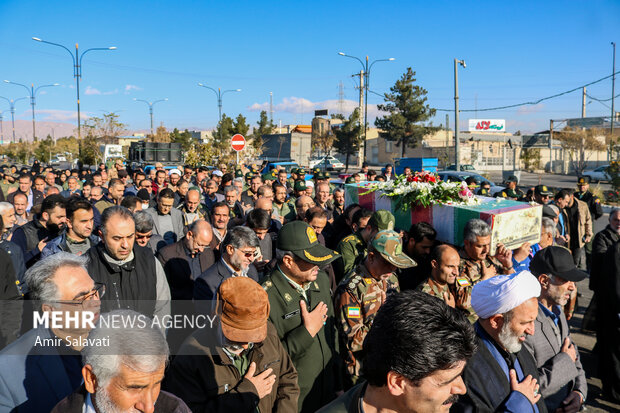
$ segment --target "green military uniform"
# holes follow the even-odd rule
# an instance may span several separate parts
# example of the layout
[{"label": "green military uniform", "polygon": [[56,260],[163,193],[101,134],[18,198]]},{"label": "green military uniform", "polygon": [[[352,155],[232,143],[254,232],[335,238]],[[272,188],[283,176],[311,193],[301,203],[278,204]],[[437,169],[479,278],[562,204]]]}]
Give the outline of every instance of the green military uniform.
[{"label": "green military uniform", "polygon": [[462,248],[459,252],[460,258],[459,275],[456,280],[456,307],[464,311],[469,320],[472,324],[476,322],[478,318],[471,306],[471,292],[474,285],[481,281],[482,277],[482,269],[481,265],[486,265],[484,267],[495,266],[497,274],[504,274],[508,272],[497,259],[488,255],[482,263],[474,262]]},{"label": "green military uniform", "polygon": [[522,199],[525,197],[525,193],[521,190],[518,188],[512,189],[506,188],[500,192],[499,196],[505,198],[514,198],[512,199],[518,200]]},{"label": "green military uniform", "polygon": [[361,263],[366,256],[367,252],[367,244],[362,237],[359,231],[354,234],[352,234],[342,239],[337,245],[336,250],[341,254],[342,258],[341,262],[338,264],[334,263],[334,270],[337,278],[336,281],[339,282],[360,263]]},{"label": "green military uniform", "polygon": [[[593,220],[599,219],[603,214],[602,206],[599,198],[589,191],[577,191],[574,195],[580,200],[587,203],[589,209]],[[585,177],[580,177],[578,180],[578,185],[589,184],[589,180]]]},{"label": "green military uniform", "polygon": [[290,201],[286,201],[280,206],[274,202],[273,205],[274,209],[277,211],[279,216],[283,217],[288,222],[294,220],[296,216],[296,212],[294,204]]},{"label": "green military uniform", "polygon": [[[298,372],[298,383],[300,388],[299,405],[299,412],[314,412],[335,398],[335,392],[342,389],[340,381],[340,360],[338,356],[338,346],[334,312],[330,291],[330,282],[325,272],[319,271],[316,279],[302,286],[298,285],[285,275],[278,265],[272,273],[263,280],[262,284],[269,297],[270,307],[269,321],[274,325],[282,342]],[[302,221],[294,221],[284,225],[280,231],[277,243],[277,249],[292,252],[297,258],[316,265],[325,265],[340,257],[338,253],[320,245],[314,230]],[[323,327],[313,338],[304,325],[299,305],[302,300],[306,302],[308,311],[313,311],[321,301],[329,307]]]}]

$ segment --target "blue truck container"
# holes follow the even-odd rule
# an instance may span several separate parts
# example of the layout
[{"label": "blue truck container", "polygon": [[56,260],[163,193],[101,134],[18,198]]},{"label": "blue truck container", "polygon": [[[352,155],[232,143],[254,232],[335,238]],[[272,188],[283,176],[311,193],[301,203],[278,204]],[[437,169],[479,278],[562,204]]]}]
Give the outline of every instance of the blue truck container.
[{"label": "blue truck container", "polygon": [[438,158],[399,158],[395,160],[394,171],[397,175],[403,174],[405,166],[411,168],[412,172],[421,171],[425,170],[429,172],[436,173],[438,165]]}]

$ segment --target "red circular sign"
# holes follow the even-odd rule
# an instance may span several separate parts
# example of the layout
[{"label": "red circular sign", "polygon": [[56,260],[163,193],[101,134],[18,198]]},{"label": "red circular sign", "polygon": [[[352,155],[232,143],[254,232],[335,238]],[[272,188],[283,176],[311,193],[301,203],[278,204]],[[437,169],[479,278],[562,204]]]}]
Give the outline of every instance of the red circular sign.
[{"label": "red circular sign", "polygon": [[236,151],[240,151],[244,149],[246,144],[246,141],[243,135],[239,134],[235,134],[231,139],[231,143],[232,149]]}]

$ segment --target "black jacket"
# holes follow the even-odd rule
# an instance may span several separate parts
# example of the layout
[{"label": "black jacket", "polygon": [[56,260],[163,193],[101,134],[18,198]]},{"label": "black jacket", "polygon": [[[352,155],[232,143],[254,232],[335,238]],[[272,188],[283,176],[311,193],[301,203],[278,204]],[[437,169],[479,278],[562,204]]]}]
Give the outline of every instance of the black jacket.
[{"label": "black jacket", "polygon": [[104,256],[105,247],[103,243],[99,244],[91,248],[84,254],[88,256],[88,273],[95,282],[100,282],[106,284],[106,292],[102,298],[104,309],[108,311],[113,309],[126,308],[134,309],[152,318],[155,308],[155,301],[157,297],[156,284],[156,262],[151,250],[137,245],[133,247],[134,259],[121,266],[108,262]]},{"label": "black jacket", "polygon": [[34,216],[33,220],[15,229],[12,237],[12,241],[19,246],[22,250],[26,267],[30,267],[40,259],[40,252],[37,246],[40,241],[46,238],[50,240],[58,234],[51,234],[49,230],[40,223],[40,216]]},{"label": "black jacket", "polygon": [[[220,259],[199,276],[196,280],[195,279],[193,297],[197,300],[214,300],[220,284],[226,279],[231,277],[230,271],[226,266],[222,259]],[[248,277],[258,282],[258,276],[254,267],[250,265],[248,273]]]},{"label": "black jacket", "polygon": [[215,258],[213,250],[208,246],[199,254],[200,270],[200,274],[192,274],[192,270],[190,262],[185,250],[184,239],[178,241],[159,250],[157,257],[160,261],[164,269],[171,292],[171,296],[173,300],[191,300],[193,296],[194,284],[195,279],[215,263]]},{"label": "black jacket", "polygon": [[592,261],[591,266],[589,288],[596,293],[601,289],[601,281],[605,274],[605,257],[609,249],[620,240],[620,236],[612,229],[610,225],[607,225],[604,229],[596,234],[593,239],[592,246]]},{"label": "black jacket", "polygon": [[[42,203],[45,197],[43,193],[33,188],[31,188],[33,195],[33,207]],[[12,193],[7,196],[7,201],[12,204],[13,204],[13,200],[16,193],[23,193],[23,192],[18,189],[18,190]],[[27,196],[29,195],[25,193],[24,193]]]}]

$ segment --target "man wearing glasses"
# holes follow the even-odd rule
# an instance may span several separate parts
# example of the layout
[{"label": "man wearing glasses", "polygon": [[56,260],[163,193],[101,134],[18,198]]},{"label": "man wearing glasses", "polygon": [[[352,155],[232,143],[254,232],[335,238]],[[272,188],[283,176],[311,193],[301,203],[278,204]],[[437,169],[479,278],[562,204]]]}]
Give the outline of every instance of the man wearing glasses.
[{"label": "man wearing glasses", "polygon": [[227,233],[220,247],[221,259],[210,267],[195,280],[193,293],[194,299],[201,300],[211,300],[215,299],[217,289],[224,280],[233,277],[249,277],[258,283],[258,276],[254,266],[250,266],[260,255],[259,240],[254,231],[247,227],[240,226],[231,228]]},{"label": "man wearing glasses", "polygon": [[[43,323],[35,328],[30,330],[0,352],[0,411],[35,412],[49,411],[63,398],[81,385],[81,359],[79,351],[83,348],[83,339],[87,337],[90,330],[89,323],[81,323],[57,327],[50,322],[47,326]],[[99,301],[105,291],[105,286],[94,282],[86,271],[86,259],[66,252],[59,252],[38,262],[26,272],[25,277],[31,296],[43,317],[59,311],[68,312],[79,320],[84,320],[87,312],[96,324],[99,312]],[[25,319],[33,319],[29,314]]]}]

